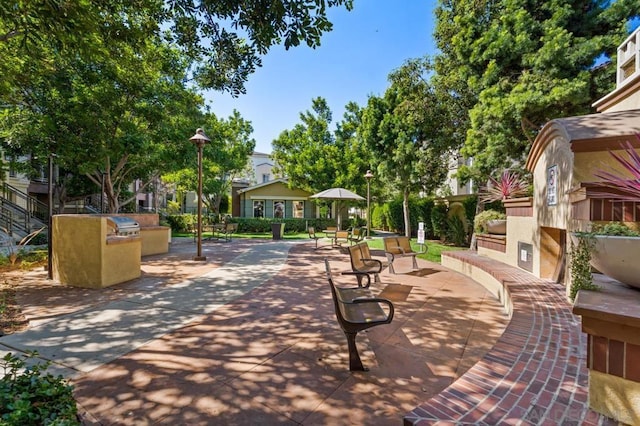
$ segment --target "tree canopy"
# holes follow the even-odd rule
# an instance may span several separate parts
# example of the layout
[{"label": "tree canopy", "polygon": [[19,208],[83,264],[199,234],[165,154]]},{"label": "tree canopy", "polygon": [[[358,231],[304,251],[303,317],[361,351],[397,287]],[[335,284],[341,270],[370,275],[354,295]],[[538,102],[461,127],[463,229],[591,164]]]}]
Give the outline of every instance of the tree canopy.
[{"label": "tree canopy", "polygon": [[361,136],[371,151],[376,170],[376,176],[402,194],[406,236],[411,236],[409,210],[409,195],[414,192],[423,192],[430,195],[444,180],[448,169],[447,164],[451,151],[452,141],[442,124],[449,120],[445,101],[439,97],[429,80],[431,69],[430,61],[425,58],[410,60],[389,75],[390,86],[382,97],[370,96],[362,117]]},{"label": "tree canopy", "polygon": [[321,35],[332,28],[326,16],[327,8],[341,6],[351,9],[353,0],[311,0],[260,2],[201,0],[107,0],[99,2],[84,0],[11,0],[0,3],[0,76],[0,139],[5,149],[16,155],[25,154],[42,159],[55,152],[57,164],[75,176],[85,175],[97,185],[105,181],[110,211],[134,198],[124,196],[127,186],[137,178],[143,181],[142,190],[161,172],[179,170],[191,154],[185,141],[196,127],[203,127],[204,103],[197,90],[206,89],[227,91],[235,95],[243,93],[246,80],[260,63],[260,58],[275,44],[283,43],[288,48],[303,43],[316,48],[320,43]]},{"label": "tree canopy", "polygon": [[603,57],[614,57],[616,48],[628,35],[627,21],[640,13],[640,4],[635,0],[619,0],[614,2],[599,0],[565,0],[521,2],[510,0],[440,0],[436,13],[437,19],[435,38],[441,53],[436,59],[437,83],[445,91],[452,93],[454,100],[469,114],[457,124],[464,124],[467,130],[463,154],[474,159],[473,166],[462,170],[462,180],[472,177],[483,180],[493,172],[521,162],[528,152],[531,143],[544,123],[554,118],[591,113],[590,103],[612,90],[614,69],[593,66]]},{"label": "tree canopy", "polygon": [[312,110],[300,114],[300,123],[290,130],[283,131],[273,143],[273,158],[277,165],[278,172],[288,177],[290,186],[300,188],[314,193],[333,187],[342,187],[358,192],[365,184],[364,174],[368,166],[368,158],[363,146],[357,138],[357,132],[360,122],[361,110],[355,103],[348,103],[343,119],[337,126],[335,131],[331,130],[332,114],[324,98],[319,97],[312,100]]}]

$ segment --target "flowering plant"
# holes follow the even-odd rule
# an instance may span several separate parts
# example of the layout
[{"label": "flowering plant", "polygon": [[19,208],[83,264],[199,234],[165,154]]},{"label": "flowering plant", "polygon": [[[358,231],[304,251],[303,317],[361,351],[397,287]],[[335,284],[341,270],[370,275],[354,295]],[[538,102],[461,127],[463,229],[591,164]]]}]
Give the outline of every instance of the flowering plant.
[{"label": "flowering plant", "polygon": [[529,185],[527,181],[520,176],[517,172],[507,169],[502,172],[501,176],[497,179],[490,177],[487,186],[483,188],[479,196],[481,201],[486,202],[496,201],[526,195],[529,189]]},{"label": "flowering plant", "polygon": [[[610,196],[618,199],[632,201],[640,201],[640,155],[636,152],[631,143],[627,141],[626,144],[622,144],[623,149],[628,156],[624,156],[611,151],[610,154],[631,176],[631,178],[603,170],[602,169],[593,174],[603,180],[601,183],[604,186],[613,187],[619,190],[614,193],[604,193],[603,196]],[[635,136],[640,140],[640,135]]]}]

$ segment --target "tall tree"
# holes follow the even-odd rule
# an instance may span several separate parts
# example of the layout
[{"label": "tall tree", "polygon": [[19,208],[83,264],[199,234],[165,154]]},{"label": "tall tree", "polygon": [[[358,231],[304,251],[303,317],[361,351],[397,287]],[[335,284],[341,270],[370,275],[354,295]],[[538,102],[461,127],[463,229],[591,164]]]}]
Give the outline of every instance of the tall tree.
[{"label": "tall tree", "polygon": [[[441,53],[436,60],[439,86],[453,94],[460,110],[469,109],[467,120],[461,120],[468,130],[463,154],[474,159],[472,167],[461,170],[462,179],[473,177],[483,182],[493,171],[522,161],[528,152],[531,143],[544,123],[557,117],[591,113],[590,104],[611,90],[614,81],[612,68],[593,67],[600,56],[614,57],[616,48],[628,35],[627,21],[640,13],[640,4],[635,0],[563,0],[541,1],[489,0],[440,0],[437,10],[436,41]],[[603,80],[602,72],[609,76]]]},{"label": "tall tree", "polygon": [[227,119],[217,119],[212,113],[205,122],[210,131],[211,143],[205,146],[203,157],[204,176],[203,183],[203,201],[213,213],[219,213],[221,200],[230,193],[232,180],[246,174],[250,161],[250,157],[255,147],[255,140],[250,137],[253,129],[250,123],[242,118],[238,112],[234,110],[233,114]]},{"label": "tall tree", "polygon": [[[209,114],[203,119],[205,132],[212,141],[203,147],[203,202],[209,211],[218,214],[220,208],[221,200],[229,193],[233,179],[245,175],[248,170],[251,155],[255,147],[255,140],[250,137],[253,130],[250,123],[242,118],[238,112],[234,110],[233,114],[227,119],[219,119],[213,114]],[[162,175],[162,181],[173,184],[181,198],[188,191],[197,191],[197,174],[195,166],[197,159],[192,156],[184,168]]]},{"label": "tall tree", "polygon": [[343,119],[336,126],[336,131],[331,131],[332,114],[324,98],[319,97],[312,100],[312,110],[300,114],[300,122],[291,130],[284,130],[273,143],[273,157],[278,167],[278,172],[288,177],[290,186],[304,189],[310,192],[318,192],[333,187],[342,187],[359,192],[365,184],[364,175],[369,163],[367,152],[357,133],[360,125],[362,112],[358,105],[352,102],[346,105]]},{"label": "tall tree", "polygon": [[119,209],[126,186],[136,178],[151,183],[159,171],[181,166],[176,161],[189,156],[180,140],[199,126],[203,103],[194,90],[203,88],[242,93],[248,76],[260,65],[260,57],[275,44],[283,42],[286,48],[304,43],[312,47],[318,46],[322,34],[332,28],[326,17],[327,7],[342,6],[352,8],[352,0],[309,0],[261,2],[202,0],[110,0],[100,1],[39,0],[29,1],[9,0],[0,4],[0,70],[1,142],[16,152],[45,157],[52,152],[57,153],[57,161],[68,170],[87,175],[97,184],[106,181],[110,211]]},{"label": "tall tree", "polygon": [[405,235],[410,236],[409,195],[413,192],[431,193],[443,182],[447,172],[447,160],[450,154],[451,140],[443,129],[448,119],[447,109],[427,78],[432,69],[430,63],[426,58],[410,60],[389,75],[390,86],[382,97],[370,96],[362,117],[361,135],[371,150],[377,165],[377,176],[403,195],[403,207],[405,226]]}]

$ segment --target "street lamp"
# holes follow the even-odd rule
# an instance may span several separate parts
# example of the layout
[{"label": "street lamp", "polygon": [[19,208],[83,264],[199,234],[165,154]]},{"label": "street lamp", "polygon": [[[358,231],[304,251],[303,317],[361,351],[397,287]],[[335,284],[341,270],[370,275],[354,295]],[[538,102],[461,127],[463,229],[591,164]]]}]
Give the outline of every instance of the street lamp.
[{"label": "street lamp", "polygon": [[370,219],[370,181],[373,176],[374,176],[370,170],[367,170],[366,174],[364,176],[367,181],[367,239],[371,238],[370,235],[370,228],[371,224]]},{"label": "street lamp", "polygon": [[53,163],[53,158],[56,154],[50,153],[48,157],[48,183],[47,181],[48,189],[48,227],[47,232],[48,244],[47,277],[49,280],[53,280],[53,263],[52,259],[53,251],[53,232],[52,228],[53,222],[52,220],[53,216],[53,177],[54,170]]},{"label": "street lamp", "polygon": [[202,255],[202,188],[203,172],[202,168],[203,152],[203,148],[206,143],[211,141],[204,133],[203,129],[198,128],[195,135],[189,139],[198,147],[198,187],[197,198],[198,196],[197,205],[197,253],[193,260],[196,261],[206,261],[206,257]]}]

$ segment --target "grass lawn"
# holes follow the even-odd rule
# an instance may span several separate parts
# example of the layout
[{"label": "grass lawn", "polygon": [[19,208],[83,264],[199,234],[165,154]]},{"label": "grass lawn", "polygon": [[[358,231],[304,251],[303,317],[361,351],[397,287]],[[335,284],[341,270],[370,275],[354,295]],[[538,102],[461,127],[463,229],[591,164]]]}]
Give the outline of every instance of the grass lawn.
[{"label": "grass lawn", "polygon": [[[441,263],[441,252],[446,251],[465,250],[469,247],[459,247],[443,244],[439,241],[427,241],[428,252],[425,254],[418,255],[419,258],[438,263]],[[235,233],[232,238],[247,238],[268,239],[272,239],[272,235],[269,231],[268,233]],[[301,239],[309,239],[308,233],[286,233],[285,231],[284,239],[300,240]],[[382,239],[378,238],[367,240],[368,245],[374,249],[383,249],[384,247]],[[193,235],[189,233],[173,233],[171,237],[193,237]],[[420,251],[420,246],[416,244],[414,239],[411,244],[412,248],[416,251]],[[211,232],[206,232],[202,234],[204,239],[211,236]]]},{"label": "grass lawn", "polygon": [[[455,251],[468,249],[468,247],[460,247],[447,245],[435,240],[426,241],[427,253],[418,255],[417,257],[423,259],[437,263],[441,263],[441,253],[444,251]],[[367,240],[369,246],[373,249],[384,249],[384,245],[382,239]],[[419,252],[421,248],[413,239],[411,243],[411,246],[414,251]]]}]

